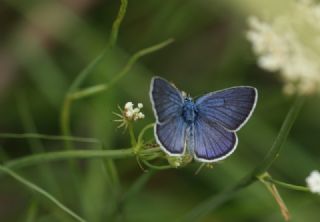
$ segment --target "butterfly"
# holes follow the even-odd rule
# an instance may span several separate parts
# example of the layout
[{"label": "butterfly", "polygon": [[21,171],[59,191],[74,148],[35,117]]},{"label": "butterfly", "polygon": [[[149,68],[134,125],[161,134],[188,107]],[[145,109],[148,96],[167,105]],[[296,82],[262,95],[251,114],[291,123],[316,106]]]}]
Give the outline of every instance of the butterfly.
[{"label": "butterfly", "polygon": [[211,163],[224,159],[233,153],[237,147],[238,141],[236,132],[246,123],[254,111],[257,101],[258,94],[256,88],[248,86],[241,86],[229,88],[223,90],[211,92],[200,97],[194,101],[191,97],[180,91],[166,80],[160,77],[153,77],[151,83],[149,92],[154,114],[156,118],[156,122],[154,128],[155,137],[162,150],[170,156],[183,156],[187,150],[197,161]]}]

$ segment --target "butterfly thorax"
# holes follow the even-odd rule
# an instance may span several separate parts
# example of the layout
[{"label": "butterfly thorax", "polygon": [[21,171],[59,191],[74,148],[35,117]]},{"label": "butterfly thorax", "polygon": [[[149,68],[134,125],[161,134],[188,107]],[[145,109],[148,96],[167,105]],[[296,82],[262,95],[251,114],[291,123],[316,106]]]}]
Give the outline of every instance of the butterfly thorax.
[{"label": "butterfly thorax", "polygon": [[198,112],[197,108],[193,101],[190,97],[186,97],[184,102],[182,112],[182,116],[185,122],[189,124],[195,123],[194,122],[197,116]]}]

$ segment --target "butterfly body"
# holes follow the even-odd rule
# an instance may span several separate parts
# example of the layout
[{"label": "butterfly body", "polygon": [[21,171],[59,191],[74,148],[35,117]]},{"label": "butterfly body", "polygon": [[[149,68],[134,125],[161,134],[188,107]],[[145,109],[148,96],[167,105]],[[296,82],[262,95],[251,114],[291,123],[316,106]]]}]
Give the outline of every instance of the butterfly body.
[{"label": "butterfly body", "polygon": [[182,108],[182,117],[184,120],[188,125],[193,124],[196,118],[197,118],[198,110],[196,106],[191,97],[186,97],[188,98],[185,98]]},{"label": "butterfly body", "polygon": [[203,162],[215,162],[224,159],[228,156],[233,153],[238,143],[238,139],[236,133],[247,121],[251,115],[255,107],[257,99],[257,90],[249,86],[244,86],[234,87],[219,91],[209,93],[193,101],[191,97],[187,97],[174,86],[167,81],[159,77],[154,77],[151,82],[150,91],[150,97],[156,119],[155,129],[155,138],[162,149],[170,156],[183,156],[188,148],[189,153],[193,155],[196,160]]}]

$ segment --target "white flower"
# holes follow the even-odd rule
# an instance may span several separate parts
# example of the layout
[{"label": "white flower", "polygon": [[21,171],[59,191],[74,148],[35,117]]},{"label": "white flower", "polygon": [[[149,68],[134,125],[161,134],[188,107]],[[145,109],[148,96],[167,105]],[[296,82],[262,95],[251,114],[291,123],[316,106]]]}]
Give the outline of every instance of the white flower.
[{"label": "white flower", "polygon": [[307,185],[312,193],[315,193],[320,194],[320,172],[316,170],[315,170],[310,173],[310,174],[306,179]]},{"label": "white flower", "polygon": [[141,112],[138,113],[138,118],[141,119],[142,119],[146,116]]},{"label": "white flower", "polygon": [[[251,16],[248,20],[250,29],[247,33],[247,38],[252,44],[254,53],[258,56],[258,65],[265,70],[273,72],[278,71],[284,81],[284,91],[289,94],[297,93],[304,94],[308,94],[320,92],[320,37],[318,37],[320,34],[320,4],[316,4],[309,0],[302,0],[293,4],[293,8],[291,14],[284,14],[267,22]],[[297,16],[292,17],[293,13]]]},{"label": "white flower", "polygon": [[139,113],[140,111],[140,109],[138,108],[134,108],[133,111],[135,113]]},{"label": "white flower", "polygon": [[125,116],[129,119],[131,119],[133,117],[134,113],[132,110],[128,110],[125,112]]},{"label": "white flower", "polygon": [[127,102],[124,106],[124,111],[120,106],[118,107],[121,113],[114,113],[115,115],[119,117],[120,118],[113,121],[118,122],[119,122],[119,124],[118,128],[124,127],[126,129],[131,121],[137,121],[137,120],[145,118],[145,116],[141,111],[142,107],[143,109],[143,105],[142,103],[138,103],[138,107],[135,108],[133,103],[131,102]]},{"label": "white flower", "polygon": [[138,107],[134,108],[134,104],[131,102],[127,102],[124,107],[124,117],[128,120],[132,120],[136,121],[145,117],[143,113],[140,111],[143,106],[143,104],[142,103],[138,103]]},{"label": "white flower", "polygon": [[133,103],[131,102],[127,102],[124,107],[125,109],[129,110],[133,108]]}]

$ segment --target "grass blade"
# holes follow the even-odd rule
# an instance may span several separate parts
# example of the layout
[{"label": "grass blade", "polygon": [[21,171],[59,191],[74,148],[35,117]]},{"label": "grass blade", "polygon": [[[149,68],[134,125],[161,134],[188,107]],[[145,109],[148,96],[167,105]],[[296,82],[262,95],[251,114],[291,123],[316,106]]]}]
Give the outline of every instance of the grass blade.
[{"label": "grass blade", "polygon": [[85,220],[79,216],[63,204],[49,193],[43,189],[24,178],[17,174],[13,171],[4,166],[0,166],[0,171],[10,176],[30,189],[38,193],[43,196],[49,200],[66,213],[68,214],[75,219],[80,222],[85,222]]}]

